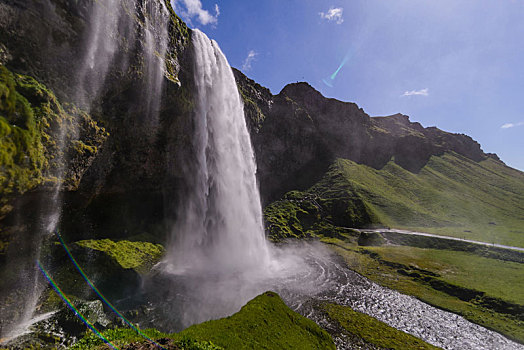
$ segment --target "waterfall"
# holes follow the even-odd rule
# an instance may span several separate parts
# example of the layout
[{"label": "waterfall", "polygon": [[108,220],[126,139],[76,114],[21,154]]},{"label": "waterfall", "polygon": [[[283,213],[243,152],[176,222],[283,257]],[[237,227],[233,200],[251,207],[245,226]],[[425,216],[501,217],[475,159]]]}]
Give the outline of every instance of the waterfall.
[{"label": "waterfall", "polygon": [[192,148],[182,170],[185,176],[187,190],[182,196],[177,215],[177,221],[173,230],[173,243],[168,256],[168,261],[176,273],[184,273],[188,271],[212,271],[218,273],[239,273],[263,269],[269,264],[269,254],[264,235],[260,197],[256,180],[256,167],[255,158],[245,120],[243,106],[231,68],[216,42],[211,40],[199,30],[194,30],[192,34],[193,45],[194,75],[196,103],[193,123]]},{"label": "waterfall", "polygon": [[93,2],[89,13],[88,30],[84,39],[84,51],[78,75],[77,100],[85,107],[89,107],[92,102],[99,92],[105,80],[118,48],[117,38],[119,34],[118,30],[121,17],[125,14],[120,0],[105,0]]},{"label": "waterfall", "polygon": [[[125,72],[133,59],[141,65],[143,76],[140,87],[142,91],[140,104],[144,122],[151,130],[154,138],[158,125],[160,104],[165,68],[165,57],[168,46],[168,29],[169,13],[163,0],[100,0],[90,2],[86,23],[86,28],[81,40],[77,57],[77,70],[72,80],[75,87],[71,97],[77,105],[89,113],[100,104],[96,101],[104,92],[104,84],[113,70]],[[56,185],[49,197],[41,199],[42,204],[38,214],[39,218],[38,227],[32,231],[27,254],[31,256],[31,261],[41,259],[42,245],[60,224],[62,207],[62,194],[63,182],[67,176],[67,155],[70,144],[78,135],[78,130],[68,130],[72,134],[67,136],[65,128],[61,128],[56,136],[60,167],[53,170],[53,175],[56,179]],[[24,333],[35,313],[38,301],[45,287],[38,269],[33,264],[29,266],[17,267],[17,273],[24,282],[24,290],[16,292],[20,300],[21,309],[19,317],[9,322],[0,332],[1,338],[13,338]]]},{"label": "waterfall", "polygon": [[144,50],[145,66],[145,99],[144,103],[145,107],[145,113],[150,124],[155,130],[158,126],[159,109],[160,105],[165,66],[164,60],[167,49],[168,37],[168,30],[167,26],[168,20],[168,11],[162,1],[154,0],[146,0],[144,4],[144,11],[145,24],[144,28],[145,34],[145,45]]}]

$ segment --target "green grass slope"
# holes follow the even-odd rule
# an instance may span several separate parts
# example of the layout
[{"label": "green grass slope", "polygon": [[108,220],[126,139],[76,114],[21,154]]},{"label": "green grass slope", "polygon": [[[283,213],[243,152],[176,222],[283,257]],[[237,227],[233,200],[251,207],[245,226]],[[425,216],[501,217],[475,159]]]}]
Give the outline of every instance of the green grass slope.
[{"label": "green grass slope", "polygon": [[205,322],[188,328],[175,336],[175,339],[180,339],[188,338],[200,341],[206,340],[227,349],[336,349],[331,336],[312,321],[294,312],[287,307],[278,295],[272,292],[266,292],[246,304],[238,313],[223,319]]},{"label": "green grass slope", "polygon": [[[240,311],[229,317],[206,322],[192,326],[179,333],[169,334],[162,333],[152,329],[144,331],[147,336],[163,344],[170,349],[193,349],[197,350],[236,349],[335,349],[335,345],[330,335],[315,323],[288,308],[277,294],[272,292],[265,292],[247,303]],[[116,329],[103,332],[104,336],[115,344],[125,349],[129,344],[138,342],[134,348],[147,343],[137,333],[130,329]],[[77,343],[72,349],[88,349],[107,348],[95,334],[89,334]]]},{"label": "green grass slope", "polygon": [[305,192],[293,192],[292,199],[288,195],[282,200],[269,205],[264,212],[273,237],[306,236],[313,234],[323,225],[358,227],[378,225],[422,231],[494,243],[524,247],[524,173],[506,166],[491,158],[476,162],[455,153],[446,153],[441,156],[432,156],[427,164],[417,173],[409,172],[391,161],[379,170],[347,160],[339,158],[320,181]]},{"label": "green grass slope", "polygon": [[349,307],[335,304],[324,304],[323,307],[329,318],[335,321],[343,329],[342,333],[348,333],[351,335],[355,335],[369,343],[384,349],[407,350],[415,349],[419,350],[426,349],[440,349],[411,335],[396,329],[370,316],[353,310]]}]

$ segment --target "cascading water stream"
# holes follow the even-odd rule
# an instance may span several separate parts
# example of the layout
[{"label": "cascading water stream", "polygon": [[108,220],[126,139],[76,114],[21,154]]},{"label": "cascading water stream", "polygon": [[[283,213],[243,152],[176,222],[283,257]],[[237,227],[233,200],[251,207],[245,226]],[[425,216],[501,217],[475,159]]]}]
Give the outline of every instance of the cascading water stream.
[{"label": "cascading water stream", "polygon": [[168,11],[163,2],[155,0],[145,0],[143,6],[143,12],[145,20],[144,26],[145,38],[144,56],[145,60],[145,89],[144,87],[145,99],[143,102],[145,106],[145,112],[151,128],[156,132],[159,122],[159,112],[163,82],[164,81],[165,65],[164,61],[167,49],[168,39]]},{"label": "cascading water stream", "polygon": [[212,41],[198,30],[192,32],[194,56],[194,76],[196,91],[196,104],[193,123],[192,149],[183,169],[187,183],[187,190],[179,206],[178,219],[173,231],[174,241],[167,259],[175,273],[197,272],[234,273],[239,274],[256,271],[260,273],[267,269],[270,261],[268,249],[265,242],[260,199],[256,178],[256,164],[244,115],[243,106],[231,68],[216,42]]},{"label": "cascading water stream", "polygon": [[118,33],[120,19],[123,14],[121,0],[106,0],[94,2],[89,14],[89,28],[85,39],[85,45],[78,76],[77,100],[84,106],[89,107],[92,102],[98,93],[106,78],[108,71],[118,49],[117,37]]},{"label": "cascading water stream", "polygon": [[[129,63],[129,55],[139,34],[142,44],[136,51],[143,57],[142,61],[144,74],[141,105],[145,106],[141,111],[144,115],[143,119],[154,135],[158,126],[158,118],[165,65],[164,60],[167,49],[168,37],[167,33],[169,14],[163,1],[153,0],[104,0],[93,2],[88,14],[87,26],[78,60],[80,62],[76,78],[76,90],[73,97],[77,104],[90,113],[95,100],[102,92],[109,72],[117,63],[120,70],[125,71]],[[60,128],[57,135],[58,168],[54,170],[52,175],[56,178],[56,185],[48,199],[42,201],[43,205],[40,216],[40,223],[33,235],[29,252],[32,261],[40,259],[43,241],[54,232],[60,223],[62,207],[62,189],[67,170],[67,154],[69,145],[66,141],[67,136],[73,140],[78,137],[77,125],[73,125],[68,131],[72,135],[66,135],[65,127]],[[31,265],[19,273],[27,289],[23,291],[23,295],[21,316],[15,320],[5,329],[0,329],[1,336],[10,339],[27,332],[27,327],[32,324],[31,320],[35,315],[37,304],[45,286],[36,267]],[[136,18],[137,10],[143,20]]]}]

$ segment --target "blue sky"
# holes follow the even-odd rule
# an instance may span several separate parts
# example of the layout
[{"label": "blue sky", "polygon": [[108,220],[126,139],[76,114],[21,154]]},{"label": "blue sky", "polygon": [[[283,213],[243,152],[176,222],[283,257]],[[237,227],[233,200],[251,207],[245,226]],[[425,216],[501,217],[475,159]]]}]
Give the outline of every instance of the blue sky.
[{"label": "blue sky", "polygon": [[[276,94],[289,82],[306,81],[326,96],[356,103],[372,116],[388,115],[400,112],[427,126],[436,126],[447,131],[468,134],[480,143],[484,151],[497,153],[508,165],[524,171],[524,0],[347,0],[343,1],[295,0],[234,1],[228,0],[172,0],[178,13],[191,27],[200,29],[218,42],[232,66],[240,69],[247,75]],[[333,80],[333,73],[344,63]]]}]

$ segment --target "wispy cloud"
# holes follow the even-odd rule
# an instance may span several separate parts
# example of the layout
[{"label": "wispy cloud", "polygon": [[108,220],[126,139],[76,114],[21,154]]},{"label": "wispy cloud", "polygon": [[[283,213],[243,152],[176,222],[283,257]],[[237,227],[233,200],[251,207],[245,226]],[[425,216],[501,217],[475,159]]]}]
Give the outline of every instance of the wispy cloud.
[{"label": "wispy cloud", "polygon": [[326,20],[329,21],[333,21],[337,23],[335,24],[340,24],[344,22],[343,15],[343,8],[339,7],[340,8],[330,7],[328,11],[326,12],[320,12],[319,14],[321,18]]},{"label": "wispy cloud", "polygon": [[248,54],[243,63],[242,68],[243,71],[248,71],[251,69],[251,65],[252,63],[255,59],[258,54],[258,53],[253,50],[249,50]]},{"label": "wispy cloud", "polygon": [[177,12],[182,16],[184,20],[191,24],[192,19],[196,18],[202,25],[216,24],[218,20],[218,16],[220,15],[220,9],[218,5],[219,4],[215,4],[215,14],[213,15],[207,10],[203,9],[202,4],[200,0],[172,0],[171,2]]},{"label": "wispy cloud", "polygon": [[418,96],[416,95],[423,96],[429,96],[429,92],[428,88],[424,88],[426,89],[408,91],[405,91],[403,95],[401,95],[402,97],[405,96]]},{"label": "wispy cloud", "polygon": [[501,127],[502,129],[506,129],[515,127],[524,126],[524,122],[518,122],[516,123],[507,123],[502,125]]}]

